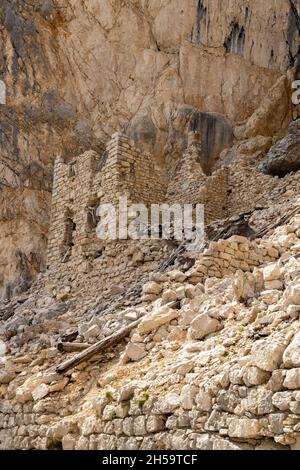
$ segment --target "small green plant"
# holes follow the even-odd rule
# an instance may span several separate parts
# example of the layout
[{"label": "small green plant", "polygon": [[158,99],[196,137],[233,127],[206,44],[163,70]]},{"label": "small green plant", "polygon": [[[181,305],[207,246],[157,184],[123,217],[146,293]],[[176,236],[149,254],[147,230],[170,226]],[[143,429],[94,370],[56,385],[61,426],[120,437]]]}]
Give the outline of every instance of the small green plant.
[{"label": "small green plant", "polygon": [[125,407],[130,406],[130,400],[125,400],[127,401],[122,401],[120,404],[122,408],[127,408]]},{"label": "small green plant", "polygon": [[114,401],[115,399],[112,394],[108,389],[105,393],[105,397],[110,401]]},{"label": "small green plant", "polygon": [[146,402],[149,398],[149,393],[147,392],[143,392],[140,398],[139,398],[137,402],[140,409],[141,408],[142,408]]},{"label": "small green plant", "polygon": [[117,414],[114,410],[111,415],[111,419],[112,421],[118,419],[118,418]]}]

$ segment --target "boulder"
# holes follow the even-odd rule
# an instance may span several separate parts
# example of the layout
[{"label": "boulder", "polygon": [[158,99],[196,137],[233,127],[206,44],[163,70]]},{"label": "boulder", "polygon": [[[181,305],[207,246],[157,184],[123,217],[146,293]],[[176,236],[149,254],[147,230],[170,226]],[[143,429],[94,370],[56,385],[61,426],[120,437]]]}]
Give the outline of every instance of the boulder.
[{"label": "boulder", "polygon": [[257,388],[259,389],[252,388],[248,393],[246,398],[242,400],[241,405],[243,412],[249,412],[254,415],[259,415],[257,416],[269,414],[273,412],[273,407],[272,400],[273,392],[262,388]]},{"label": "boulder", "polygon": [[265,383],[269,380],[270,376],[270,373],[262,370],[259,368],[255,366],[245,366],[242,371],[242,374],[243,380],[246,386],[249,387],[261,385]]},{"label": "boulder", "polygon": [[147,351],[145,349],[144,345],[140,343],[129,343],[127,346],[125,353],[131,361],[138,361],[145,357],[147,355]]},{"label": "boulder", "polygon": [[165,421],[164,417],[155,415],[150,415],[147,419],[146,425],[146,429],[148,433],[156,433],[161,431],[164,430],[165,426]]},{"label": "boulder", "polygon": [[170,322],[175,319],[179,316],[179,311],[172,309],[167,305],[162,307],[154,310],[143,318],[137,329],[137,334],[144,335],[156,329],[161,326]]},{"label": "boulder", "polygon": [[211,318],[208,314],[204,313],[199,315],[193,320],[189,329],[188,334],[189,339],[194,340],[200,340],[204,338],[208,335],[215,332],[219,331],[221,328],[221,324],[217,319]]},{"label": "boulder", "polygon": [[168,275],[169,279],[175,282],[183,283],[187,278],[187,275],[182,272],[178,270],[175,270],[168,272]]},{"label": "boulder", "polygon": [[16,376],[12,373],[6,370],[0,370],[0,385],[3,384],[9,384],[14,378]]},{"label": "boulder", "polygon": [[123,386],[122,387],[119,392],[119,402],[131,400],[133,398],[134,394],[135,391],[141,389],[145,388],[144,384],[141,382],[133,381]]},{"label": "boulder", "polygon": [[177,298],[177,293],[173,290],[171,289],[169,289],[165,291],[162,296],[161,305],[165,305],[171,302],[176,301],[178,297]]},{"label": "boulder", "polygon": [[16,393],[16,400],[21,403],[24,403],[28,401],[32,400],[32,391],[36,389],[39,385],[43,384],[47,385],[61,378],[59,375],[54,372],[47,372],[43,373],[39,373],[33,376],[26,380],[24,384],[17,388]]},{"label": "boulder", "polygon": [[85,341],[87,341],[93,338],[97,338],[101,333],[101,331],[98,325],[93,325],[83,334]]},{"label": "boulder", "polygon": [[152,294],[159,295],[162,291],[162,285],[157,283],[153,281],[152,281],[150,282],[149,282],[143,286],[143,293],[146,294]]},{"label": "boulder", "polygon": [[286,368],[295,368],[300,367],[300,332],[298,333],[297,333],[292,341],[285,351],[283,357],[283,362]]},{"label": "boulder", "polygon": [[198,391],[198,388],[193,385],[187,384],[182,389],[180,397],[181,401],[181,404],[184,410],[192,410],[193,406],[195,402],[195,398]]},{"label": "boulder", "polygon": [[282,276],[282,275],[279,263],[272,263],[264,268],[263,271],[264,282],[276,281],[281,280]]},{"label": "boulder", "polygon": [[233,289],[236,300],[240,302],[245,302],[255,296],[255,287],[256,283],[253,274],[248,273],[244,273],[240,270],[236,272],[236,273],[233,285]]},{"label": "boulder", "polygon": [[185,360],[187,361],[183,361],[175,363],[171,368],[172,372],[176,372],[177,374],[185,376],[187,374],[195,367],[195,362],[191,360]]},{"label": "boulder", "polygon": [[70,434],[68,434],[62,438],[62,446],[63,450],[73,450],[75,449],[76,441],[77,440],[76,437]]},{"label": "boulder", "polygon": [[43,398],[48,395],[49,391],[49,386],[43,383],[39,385],[31,392],[32,396],[32,397],[35,401]]},{"label": "boulder", "polygon": [[198,395],[197,393],[196,399],[197,407],[200,411],[207,412],[211,411],[212,407],[212,398],[211,394],[204,390],[205,389],[200,389]]},{"label": "boulder", "polygon": [[265,161],[258,167],[261,172],[272,175],[282,177],[289,173],[297,171],[300,169],[300,134],[289,134],[270,148]]},{"label": "boulder", "polygon": [[273,405],[281,411],[287,411],[289,410],[290,402],[292,401],[293,395],[292,397],[292,392],[288,392],[287,391],[283,392],[278,392],[273,395],[272,400]]},{"label": "boulder", "polygon": [[251,361],[253,365],[267,372],[272,372],[276,369],[278,369],[282,361],[282,357],[286,346],[286,342],[282,339],[274,337],[274,338],[259,341],[254,344],[252,348],[252,353],[253,353]]},{"label": "boulder", "polygon": [[155,406],[155,410],[156,410],[161,414],[170,414],[174,412],[177,408],[179,408],[181,402],[180,397],[177,393],[171,392],[170,392],[163,398],[159,399]]},{"label": "boulder", "polygon": [[242,418],[232,418],[229,423],[229,428],[228,433],[229,437],[240,439],[257,439],[260,437],[261,429],[261,425],[258,419],[254,419]]},{"label": "boulder", "polygon": [[292,369],[287,371],[286,377],[284,381],[284,387],[290,390],[293,390],[300,389],[300,368],[296,368],[298,369]]},{"label": "boulder", "polygon": [[300,285],[299,281],[295,281],[297,282],[292,283],[287,289],[283,297],[283,304],[287,307],[290,305],[300,305]]}]

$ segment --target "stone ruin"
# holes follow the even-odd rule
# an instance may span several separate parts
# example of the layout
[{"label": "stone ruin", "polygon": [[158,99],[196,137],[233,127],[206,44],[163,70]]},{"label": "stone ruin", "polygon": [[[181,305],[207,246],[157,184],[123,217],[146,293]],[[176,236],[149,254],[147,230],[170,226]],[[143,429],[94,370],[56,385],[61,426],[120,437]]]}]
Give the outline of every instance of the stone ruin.
[{"label": "stone ruin", "polygon": [[99,204],[110,203],[117,206],[120,197],[127,197],[128,205],[142,203],[148,208],[153,204],[204,204],[205,224],[232,216],[237,213],[251,209],[256,206],[266,207],[289,200],[299,184],[299,173],[292,173],[283,178],[274,177],[255,171],[247,159],[221,166],[209,176],[204,173],[200,163],[202,149],[200,132],[193,131],[188,133],[188,144],[185,152],[173,171],[166,175],[157,167],[151,154],[141,150],[124,134],[116,133],[108,143],[102,157],[93,151],[86,152],[67,164],[59,157],[55,163],[52,202],[51,223],[48,242],[47,268],[54,273],[67,272],[72,268],[80,277],[82,272],[94,272],[103,287],[111,282],[126,283],[131,276],[133,282],[142,273],[152,272],[167,255],[169,248],[174,248],[172,242],[164,240],[128,240],[100,240],[96,235],[97,217],[96,213]]},{"label": "stone ruin", "polygon": [[[150,263],[149,269],[153,268],[152,261],[161,259],[161,249],[166,244],[161,240],[141,240],[138,248],[149,255],[144,257],[136,253],[137,245],[134,240],[100,240],[96,235],[97,217],[96,213],[99,204],[109,203],[117,205],[120,197],[127,197],[128,204],[143,203],[149,208],[153,204],[205,204],[206,223],[226,216],[227,208],[227,170],[221,169],[208,178],[203,171],[200,163],[201,151],[201,137],[197,132],[189,132],[188,147],[173,174],[166,178],[155,164],[150,154],[139,150],[127,136],[119,133],[114,134],[108,143],[105,151],[100,157],[95,151],[88,151],[66,164],[60,156],[55,163],[52,200],[51,223],[48,242],[47,265],[49,269],[71,263],[75,268],[85,262],[97,262],[100,266],[100,274],[111,279],[119,278],[120,273],[127,276],[130,264],[136,267],[141,262]],[[111,261],[118,253],[118,263]]]}]

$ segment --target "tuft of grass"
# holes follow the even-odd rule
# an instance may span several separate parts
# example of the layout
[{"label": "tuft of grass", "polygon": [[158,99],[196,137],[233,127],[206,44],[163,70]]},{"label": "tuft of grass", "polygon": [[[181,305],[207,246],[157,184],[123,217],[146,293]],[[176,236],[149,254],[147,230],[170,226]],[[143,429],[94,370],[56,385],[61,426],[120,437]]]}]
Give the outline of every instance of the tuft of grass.
[{"label": "tuft of grass", "polygon": [[139,407],[142,408],[146,402],[149,398],[150,396],[148,392],[143,392],[141,396],[137,402]]},{"label": "tuft of grass", "polygon": [[108,401],[114,401],[115,399],[110,391],[106,391],[105,393],[105,397],[108,399],[110,400]]},{"label": "tuft of grass", "polygon": [[112,421],[118,419],[118,417],[115,411],[113,411],[111,415],[111,419]]},{"label": "tuft of grass", "polygon": [[126,400],[128,401],[122,401],[120,404],[122,408],[124,408],[128,406],[130,406],[130,400]]}]

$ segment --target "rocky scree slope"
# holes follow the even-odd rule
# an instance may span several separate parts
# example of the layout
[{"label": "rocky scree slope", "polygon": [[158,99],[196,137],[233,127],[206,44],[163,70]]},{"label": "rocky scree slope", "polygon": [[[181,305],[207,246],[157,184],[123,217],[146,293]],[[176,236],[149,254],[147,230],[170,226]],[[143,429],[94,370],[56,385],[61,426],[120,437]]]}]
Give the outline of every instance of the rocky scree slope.
[{"label": "rocky scree slope", "polygon": [[[51,198],[52,164],[57,154],[70,159],[86,150],[93,149],[101,153],[104,144],[114,132],[121,130],[150,149],[166,176],[186,146],[186,126],[191,120],[203,133],[208,169],[223,148],[231,145],[233,137],[232,128],[249,118],[275,83],[293,64],[297,52],[299,35],[297,27],[299,0],[270,0],[266,6],[258,0],[218,1],[212,0],[175,0],[106,0],[98,1],[50,0],[26,1],[2,0],[0,7],[0,78],[7,86],[7,104],[1,105],[0,128],[0,219],[1,223],[0,286],[1,296],[8,297],[27,288],[39,271],[44,269]],[[269,137],[285,126],[287,100],[283,99],[270,119],[263,119],[260,134]]]},{"label": "rocky scree slope", "polygon": [[[164,273],[153,273],[143,288],[143,303],[138,306],[117,309],[112,313],[100,315],[90,310],[86,299],[67,299],[59,308],[47,293],[37,289],[27,298],[19,297],[13,316],[1,325],[0,407],[1,419],[0,448],[43,449],[197,449],[203,450],[284,449],[298,449],[300,436],[300,321],[300,217],[298,213],[288,223],[271,230],[264,238],[251,240],[238,236],[210,243],[208,249],[198,257],[194,266],[187,272],[172,268]],[[141,318],[141,322],[131,334],[130,339],[61,375],[56,372],[56,366],[68,356],[57,349],[57,341],[64,333],[66,339],[90,344]],[[300,206],[300,201],[295,200],[293,205],[285,204],[285,212]]]}]

